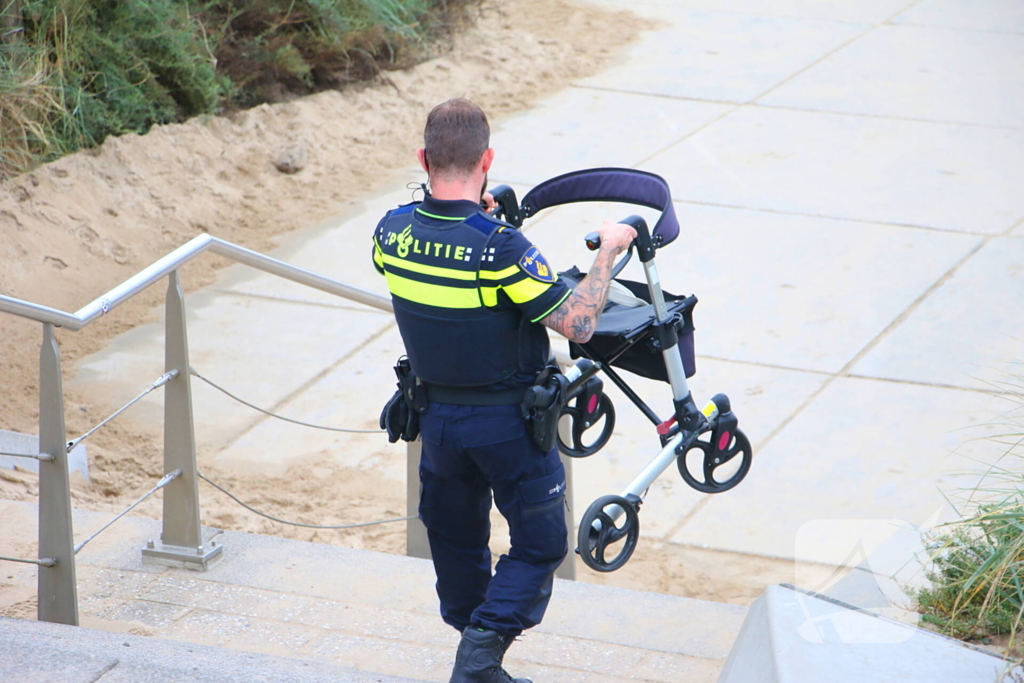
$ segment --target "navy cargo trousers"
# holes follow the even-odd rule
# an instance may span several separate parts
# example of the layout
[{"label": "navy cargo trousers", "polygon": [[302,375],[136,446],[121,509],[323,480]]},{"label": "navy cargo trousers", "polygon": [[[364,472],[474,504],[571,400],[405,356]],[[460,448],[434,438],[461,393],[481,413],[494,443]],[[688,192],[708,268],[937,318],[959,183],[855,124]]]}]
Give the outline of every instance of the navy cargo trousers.
[{"label": "navy cargo trousers", "polygon": [[[555,448],[545,454],[535,446],[517,406],[467,406],[432,403],[420,421],[422,439],[420,516],[426,527],[437,578],[436,586],[443,620],[460,631],[471,625],[514,636],[540,622],[550,600],[554,572],[568,552],[564,496],[566,476]],[[510,553],[501,556],[492,575],[489,546],[492,493],[494,502],[510,526]]]}]

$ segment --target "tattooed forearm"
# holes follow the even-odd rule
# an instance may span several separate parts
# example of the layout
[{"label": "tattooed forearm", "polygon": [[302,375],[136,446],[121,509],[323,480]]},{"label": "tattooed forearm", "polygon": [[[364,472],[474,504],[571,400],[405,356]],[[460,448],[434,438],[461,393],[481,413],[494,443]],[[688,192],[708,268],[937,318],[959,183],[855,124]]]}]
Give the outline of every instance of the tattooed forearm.
[{"label": "tattooed forearm", "polygon": [[614,259],[620,250],[602,249],[599,253],[590,272],[577,286],[569,297],[554,311],[540,321],[544,325],[558,332],[572,341],[585,344],[592,337],[607,299]]}]

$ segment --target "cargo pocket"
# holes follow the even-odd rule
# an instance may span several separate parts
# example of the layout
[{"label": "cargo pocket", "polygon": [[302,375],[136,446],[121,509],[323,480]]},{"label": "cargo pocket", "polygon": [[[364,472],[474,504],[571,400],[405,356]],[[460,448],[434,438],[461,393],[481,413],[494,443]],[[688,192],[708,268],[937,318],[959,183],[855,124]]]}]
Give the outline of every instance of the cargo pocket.
[{"label": "cargo pocket", "polygon": [[519,489],[522,516],[519,529],[514,530],[512,537],[513,549],[523,554],[525,558],[537,561],[560,560],[567,552],[567,531],[565,515],[564,497],[566,486],[566,479],[563,466],[559,463],[558,468],[552,473],[539,478],[520,482]]}]

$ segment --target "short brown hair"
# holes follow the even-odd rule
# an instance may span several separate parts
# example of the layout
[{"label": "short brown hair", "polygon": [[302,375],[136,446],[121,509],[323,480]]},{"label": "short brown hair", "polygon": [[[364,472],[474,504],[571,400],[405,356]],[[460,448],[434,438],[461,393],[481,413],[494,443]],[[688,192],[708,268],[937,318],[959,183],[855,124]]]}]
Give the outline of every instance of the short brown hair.
[{"label": "short brown hair", "polygon": [[476,105],[467,99],[456,98],[437,105],[428,115],[424,133],[424,146],[429,172],[445,176],[470,174],[489,146],[489,125],[485,113]]}]

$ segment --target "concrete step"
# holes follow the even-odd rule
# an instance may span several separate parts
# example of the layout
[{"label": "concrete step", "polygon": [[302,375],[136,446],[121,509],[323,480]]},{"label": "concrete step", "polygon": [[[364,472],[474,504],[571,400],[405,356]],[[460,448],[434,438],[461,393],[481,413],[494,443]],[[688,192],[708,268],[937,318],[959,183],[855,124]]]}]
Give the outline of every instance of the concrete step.
[{"label": "concrete step", "polygon": [[[87,546],[78,556],[78,581],[83,625],[101,629],[131,631],[164,639],[334,664],[362,671],[429,681],[447,681],[459,635],[438,618],[432,565],[426,560],[230,531],[217,538],[224,547],[223,559],[205,574],[144,564],[139,551],[147,540],[160,537],[158,522],[128,516]],[[715,681],[746,613],[746,608],[557,579],[547,618],[511,648],[506,661],[511,672],[542,682],[577,683]],[[36,506],[0,500],[0,515],[32,539]],[[107,514],[75,511],[76,538],[90,532],[111,517]],[[31,585],[33,570],[18,570],[22,587]]]},{"label": "concrete step", "polygon": [[279,657],[86,628],[0,617],[0,642],[4,643],[0,656],[0,680],[22,683],[195,683],[277,683],[413,683],[411,679],[371,674],[324,662]]}]

